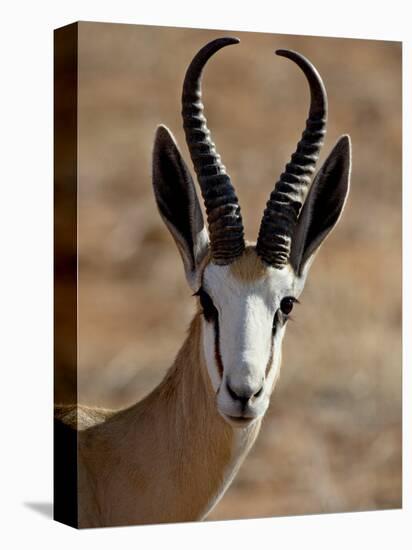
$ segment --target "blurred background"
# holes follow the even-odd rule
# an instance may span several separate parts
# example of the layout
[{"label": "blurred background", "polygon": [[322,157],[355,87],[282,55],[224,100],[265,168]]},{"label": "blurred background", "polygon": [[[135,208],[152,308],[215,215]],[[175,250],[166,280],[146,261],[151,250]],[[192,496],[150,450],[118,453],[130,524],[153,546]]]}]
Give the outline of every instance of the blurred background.
[{"label": "blurred background", "polygon": [[[322,161],[342,133],[350,133],[353,146],[352,189],[343,218],[318,255],[285,338],[282,372],[258,440],[231,486],[208,520],[395,508],[401,506],[401,43],[109,24],[81,23],[79,27],[79,193],[78,198],[79,280],[78,391],[79,403],[114,408],[127,406],[143,397],[162,379],[182,343],[195,308],[175,245],[157,213],[151,186],[151,153],[156,125],[164,122],[173,132],[190,167],[180,116],[181,85],[186,67],[199,48],[213,38],[225,35],[239,36],[242,44],[221,50],[208,65],[203,83],[206,114],[213,138],[236,187],[242,209],[247,239],[255,240],[266,200],[303,130],[309,99],[306,81],[296,65],[273,54],[276,48],[291,48],[303,53],[315,64],[324,79],[329,98],[329,125]],[[57,401],[66,402],[69,395],[64,363],[56,381]]]}]

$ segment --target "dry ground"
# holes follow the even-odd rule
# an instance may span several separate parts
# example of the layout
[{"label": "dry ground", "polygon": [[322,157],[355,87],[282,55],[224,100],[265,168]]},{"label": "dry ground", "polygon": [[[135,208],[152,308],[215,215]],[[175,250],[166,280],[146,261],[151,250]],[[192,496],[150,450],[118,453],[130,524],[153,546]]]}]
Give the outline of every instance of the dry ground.
[{"label": "dry ground", "polygon": [[[221,51],[208,67],[204,83],[206,111],[214,139],[239,193],[248,238],[254,241],[267,196],[302,132],[309,98],[303,75],[292,63],[273,54],[275,48],[293,48],[308,56],[323,74],[329,97],[329,127],[322,159],[341,133],[350,133],[353,144],[352,190],[343,219],[316,259],[304,293],[286,335],[282,373],[259,439],[230,489],[209,518],[219,519],[393,508],[401,506],[401,48],[399,43],[101,24],[80,25],[79,94],[79,243],[80,247],[79,342],[79,398],[82,403],[113,407],[126,406],[146,394],[163,376],[183,340],[194,306],[175,247],[155,208],[150,179],[151,149],[156,124],[163,122],[173,130],[187,159],[181,126],[179,98],[184,71],[193,54],[208,40],[226,34],[240,36],[241,44]],[[58,400],[67,400],[64,372],[56,379]]]}]

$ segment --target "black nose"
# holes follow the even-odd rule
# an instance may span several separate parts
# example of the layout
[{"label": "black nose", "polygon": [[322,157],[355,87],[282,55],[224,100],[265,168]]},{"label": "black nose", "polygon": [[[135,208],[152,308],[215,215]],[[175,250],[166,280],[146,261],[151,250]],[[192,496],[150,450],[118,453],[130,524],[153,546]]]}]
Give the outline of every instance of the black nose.
[{"label": "black nose", "polygon": [[244,408],[250,400],[254,397],[258,397],[262,394],[263,390],[263,384],[257,389],[248,388],[244,388],[241,390],[236,388],[236,390],[231,387],[229,380],[226,380],[226,387],[228,392],[232,399],[241,403],[242,408]]}]

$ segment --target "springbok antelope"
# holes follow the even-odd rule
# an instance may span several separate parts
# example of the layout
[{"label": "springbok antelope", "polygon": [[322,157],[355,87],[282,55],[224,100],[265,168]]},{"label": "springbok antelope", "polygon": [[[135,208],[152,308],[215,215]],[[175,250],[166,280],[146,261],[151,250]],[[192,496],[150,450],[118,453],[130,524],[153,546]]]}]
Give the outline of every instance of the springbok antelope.
[{"label": "springbok antelope", "polygon": [[302,55],[288,50],[277,50],[277,54],[293,61],[303,72],[308,82],[311,96],[308,120],[296,150],[274,187],[264,211],[256,244],[246,244],[239,204],[231,181],[210,138],[201,100],[201,76],[208,59],[224,46],[239,43],[238,38],[215,39],[200,50],[189,65],[183,84],[182,113],[186,139],[205,205],[209,231],[207,231],[191,175],[169,130],[160,125],[156,132],[153,155],[153,186],[158,209],[180,252],[188,284],[196,297],[197,309],[186,339],[166,377],[146,398],[125,410],[111,411],[79,407],[59,407],[56,420],[63,429],[78,430],[78,525],[84,527],[185,521],[205,518],[227,489],[257,436],[280,370],[282,342],[289,315],[303,289],[310,266],[318,249],[339,219],[348,194],[351,156],[349,135],[341,137],[317,174],[313,176],[325,134],[327,114],[327,99],[323,81],[314,66]]}]

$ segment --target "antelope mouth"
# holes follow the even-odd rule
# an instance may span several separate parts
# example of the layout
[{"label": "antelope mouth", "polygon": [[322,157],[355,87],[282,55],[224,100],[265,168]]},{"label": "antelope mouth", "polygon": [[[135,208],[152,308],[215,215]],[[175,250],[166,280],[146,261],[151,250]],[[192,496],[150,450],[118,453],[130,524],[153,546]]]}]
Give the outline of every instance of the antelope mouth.
[{"label": "antelope mouth", "polygon": [[229,423],[237,427],[243,427],[248,425],[257,420],[257,417],[235,416],[234,416],[224,413],[223,416]]}]

